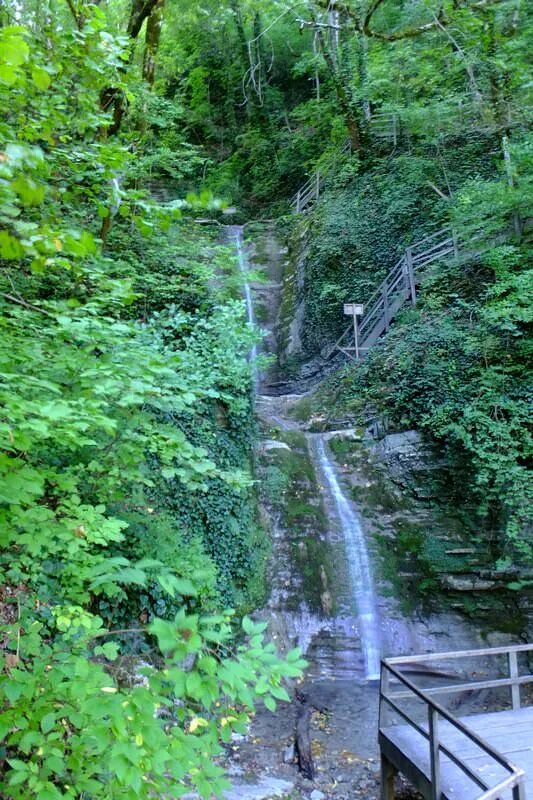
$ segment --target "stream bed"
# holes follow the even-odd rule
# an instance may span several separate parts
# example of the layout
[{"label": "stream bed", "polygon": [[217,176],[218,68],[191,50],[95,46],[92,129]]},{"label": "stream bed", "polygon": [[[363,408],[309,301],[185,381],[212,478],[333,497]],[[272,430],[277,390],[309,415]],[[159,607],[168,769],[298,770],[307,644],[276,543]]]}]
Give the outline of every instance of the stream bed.
[{"label": "stream bed", "polygon": [[[383,577],[374,526],[354,501],[347,467],[336,462],[330,445],[331,439],[351,437],[354,431],[347,430],[311,433],[291,412],[301,398],[297,395],[278,395],[280,368],[275,358],[284,253],[271,227],[255,234],[253,245],[245,244],[242,227],[231,227],[228,234],[235,242],[241,273],[262,268],[268,281],[256,287],[245,281],[244,294],[249,325],[255,323],[257,306],[261,307],[261,325],[267,329],[265,352],[274,355],[273,364],[255,377],[257,418],[263,435],[257,458],[264,521],[273,543],[269,572],[270,596],[265,606],[255,616],[268,622],[270,635],[282,652],[297,645],[302,649],[309,665],[300,689],[318,710],[312,718],[312,745],[317,773],[313,784],[299,776],[293,753],[295,706],[281,702],[275,714],[259,708],[247,737],[233,743],[229,765],[234,777],[233,797],[251,800],[277,796],[315,800],[362,798],[374,800],[379,796],[377,735],[379,662],[382,656],[473,648],[510,642],[512,637],[498,631],[498,625],[483,637],[467,617],[450,609],[406,612],[402,598],[395,595],[393,586]],[[370,486],[372,478],[359,469],[357,479],[361,486]],[[354,438],[354,444],[364,453],[371,443]],[[414,797],[406,787],[399,796]],[[255,361],[258,353],[256,348],[249,356]],[[276,382],[276,393],[268,390]]]}]

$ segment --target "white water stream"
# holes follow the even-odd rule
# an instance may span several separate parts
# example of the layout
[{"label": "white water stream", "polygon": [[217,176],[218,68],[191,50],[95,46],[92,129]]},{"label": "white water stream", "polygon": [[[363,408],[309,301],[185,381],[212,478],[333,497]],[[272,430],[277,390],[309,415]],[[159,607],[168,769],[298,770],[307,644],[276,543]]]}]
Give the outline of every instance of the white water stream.
[{"label": "white water stream", "polygon": [[333,464],[327,451],[326,436],[321,433],[308,438],[314,440],[314,454],[318,461],[319,469],[325,483],[324,490],[332,501],[328,506],[335,516],[343,537],[352,593],[359,630],[360,644],[364,660],[365,676],[369,681],[379,679],[380,669],[380,632],[376,598],[371,564],[364,533],[358,516],[353,506],[347,498],[340,484]]},{"label": "white water stream", "polygon": [[[253,299],[261,299],[261,325],[269,332],[260,347],[250,349],[256,413],[264,430],[263,453],[278,449],[293,450],[300,458],[307,459],[301,435],[305,435],[320,496],[316,498],[316,482],[304,469],[300,482],[294,482],[295,501],[302,486],[303,496],[316,510],[305,522],[285,520],[277,511],[276,495],[272,495],[271,521],[272,551],[269,604],[257,612],[268,623],[269,633],[281,651],[300,645],[309,663],[302,689],[316,706],[329,709],[328,729],[313,728],[313,737],[322,747],[317,790],[339,799],[347,797],[376,798],[379,792],[375,779],[379,693],[377,683],[380,656],[497,646],[508,643],[508,634],[491,633],[491,639],[453,611],[407,614],[382,578],[373,575],[371,536],[396,534],[385,513],[377,522],[371,514],[362,521],[351,499],[348,484],[328,445],[333,436],[347,435],[347,430],[316,434],[307,431],[294,413],[302,395],[279,394],[296,384],[286,381],[283,368],[257,371],[253,362],[258,352],[278,354],[279,316],[286,262],[280,247],[276,249],[275,234],[269,229],[250,251],[244,244],[242,227],[226,227],[226,241],[235,247],[249,326],[254,325]],[[270,779],[277,775],[294,782],[293,766],[279,764],[280,747],[294,737],[294,706],[280,703],[275,717],[258,707],[248,742],[241,743],[234,765],[242,777],[234,776],[231,798],[265,797],[277,792],[277,787],[263,787],[263,778],[250,784],[248,776],[260,770]],[[257,268],[264,269],[267,283],[250,288],[250,272]],[[352,478],[361,487],[366,476],[363,462]],[[471,699],[466,697],[463,706],[469,714]],[[482,704],[485,696],[481,692],[477,702]]]},{"label": "white water stream", "polygon": [[[229,230],[234,239],[237,252],[239,269],[244,281],[243,289],[246,306],[248,324],[251,328],[255,328],[255,320],[251,288],[247,278],[249,267],[244,245],[242,226],[229,226]],[[250,358],[252,373],[252,383],[254,395],[257,393],[257,387],[258,377],[256,361],[257,361],[257,346],[255,343],[250,352]]]},{"label": "white water stream", "polygon": [[[335,469],[326,449],[326,437],[321,434],[312,437],[316,444],[312,449],[318,462],[317,466],[323,477],[325,484],[323,489],[330,498],[329,509],[342,534],[348,566],[351,593],[359,630],[360,646],[362,652],[366,679],[371,680],[379,679],[380,665],[380,644],[379,623],[371,564],[364,535],[357,513],[345,495],[337,477]],[[243,278],[243,288],[249,327],[255,327],[255,321],[252,292],[248,279],[249,265],[244,245],[242,226],[229,226],[229,232],[234,241],[237,253],[239,270]],[[258,376],[256,361],[257,357],[257,344],[250,351],[253,391],[257,396]]]}]

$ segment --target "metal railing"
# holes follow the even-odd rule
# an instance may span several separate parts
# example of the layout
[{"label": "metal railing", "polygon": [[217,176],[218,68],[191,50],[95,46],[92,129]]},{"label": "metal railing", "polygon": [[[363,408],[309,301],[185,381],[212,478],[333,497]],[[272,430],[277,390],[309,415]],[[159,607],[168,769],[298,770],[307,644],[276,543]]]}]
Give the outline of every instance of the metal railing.
[{"label": "metal railing", "polygon": [[[472,101],[467,103],[459,102],[447,107],[443,110],[436,106],[436,118],[433,125],[426,120],[425,129],[430,125],[436,131],[440,130],[443,119],[447,118],[462,126],[468,123],[466,130],[472,129],[478,132],[482,130],[487,132],[501,128],[501,124],[496,121],[482,120],[487,108],[482,104]],[[394,149],[399,141],[401,131],[408,131],[412,126],[404,108],[396,111],[374,112],[367,121],[369,135],[377,140],[391,143]],[[315,171],[308,180],[291,199],[291,206],[296,213],[300,213],[318,199],[325,185],[325,178],[334,164],[334,162],[324,169]],[[530,115],[521,108],[509,108],[506,125],[512,127],[523,127],[530,124]],[[348,139],[341,149],[340,153],[348,152],[352,148]]]},{"label": "metal railing", "polygon": [[318,199],[324,187],[327,176],[335,166],[339,158],[351,152],[351,141],[347,139],[330,162],[323,165],[313,173],[306,183],[301,186],[290,201],[291,206],[296,213],[302,213],[307,207]]},{"label": "metal railing", "polygon": [[391,142],[394,147],[397,145],[400,131],[400,123],[398,115],[392,112],[373,113],[368,122],[368,127],[371,135],[380,140],[384,141]]},{"label": "metal railing", "polygon": [[[391,709],[405,723],[428,742],[431,796],[432,800],[439,800],[442,796],[441,771],[441,753],[445,756],[483,792],[475,800],[496,800],[506,791],[511,790],[513,800],[521,800],[524,781],[524,770],[514,765],[493,746],[482,738],[463,722],[434,700],[434,696],[484,689],[509,688],[512,709],[516,711],[521,708],[520,686],[533,683],[533,674],[519,675],[518,653],[533,653],[533,644],[440,653],[430,655],[412,656],[384,659],[381,666],[380,707],[380,744],[387,736],[387,730],[393,730],[394,726],[388,724],[388,715]],[[400,668],[406,665],[423,664],[427,667],[433,660],[444,661],[466,658],[475,658],[499,655],[507,655],[508,677],[436,686],[421,689],[402,673]],[[466,763],[460,753],[454,752],[439,738],[439,722],[442,718],[509,775],[492,786]],[[426,725],[418,723],[397,701],[415,698],[424,704],[427,721]],[[391,679],[395,679],[403,688],[391,690]]]},{"label": "metal railing", "polygon": [[[456,258],[460,255],[457,237],[451,228],[443,228],[407,247],[401,257],[365,304],[365,312],[359,327],[359,342],[357,350],[359,358],[364,357],[368,350],[382,334],[388,330],[393,319],[406,302],[410,300],[415,306],[417,297],[416,287],[417,273],[435,261],[452,256]],[[353,334],[353,328],[351,324],[323,356],[328,360],[337,349],[352,358],[355,347],[349,345],[349,341]]]},{"label": "metal railing", "polygon": [[[351,152],[351,140],[347,139],[341,147],[331,162],[316,170],[304,184],[297,191],[290,201],[291,206],[296,213],[301,213],[318,199],[324,187],[327,175],[331,172],[339,157]],[[398,141],[400,127],[398,116],[393,113],[385,112],[372,115],[368,122],[368,128],[371,135],[378,140],[390,141],[395,147]]]}]

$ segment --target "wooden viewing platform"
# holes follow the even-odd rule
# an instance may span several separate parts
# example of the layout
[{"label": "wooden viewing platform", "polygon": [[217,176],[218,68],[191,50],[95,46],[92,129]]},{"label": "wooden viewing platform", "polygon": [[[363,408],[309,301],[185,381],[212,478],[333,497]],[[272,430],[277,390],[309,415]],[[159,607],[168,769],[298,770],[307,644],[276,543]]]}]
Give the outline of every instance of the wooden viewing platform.
[{"label": "wooden viewing platform", "polygon": [[[533,688],[533,676],[528,662],[533,656],[533,644],[384,659],[381,668],[379,740],[382,768],[382,800],[394,800],[394,773],[401,772],[429,800],[533,800],[533,700],[530,694],[529,705],[520,690],[529,683]],[[434,698],[440,695],[449,697],[452,710],[439,704]],[[468,669],[459,674],[453,667],[462,658]],[[459,716],[457,710],[465,702],[469,703],[468,714]],[[405,673],[420,674],[423,688]],[[451,680],[451,669],[457,682]]]}]

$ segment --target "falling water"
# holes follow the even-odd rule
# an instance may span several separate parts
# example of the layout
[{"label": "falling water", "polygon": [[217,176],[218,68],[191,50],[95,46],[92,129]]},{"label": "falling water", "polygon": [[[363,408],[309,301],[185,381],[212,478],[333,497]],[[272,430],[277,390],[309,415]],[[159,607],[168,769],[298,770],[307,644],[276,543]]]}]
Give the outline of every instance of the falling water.
[{"label": "falling water", "polygon": [[[231,226],[229,229],[234,239],[236,247],[238,259],[239,269],[244,279],[244,294],[246,306],[248,323],[251,328],[255,327],[255,322],[252,295],[250,285],[247,280],[247,275],[249,267],[244,247],[242,226]],[[257,386],[257,368],[256,364],[257,358],[257,346],[255,343],[250,352],[250,359],[252,370],[252,383],[255,395]]]},{"label": "falling water", "polygon": [[357,514],[342,490],[334,468],[327,453],[324,435],[315,435],[309,438],[314,444],[313,448],[325,483],[325,489],[333,501],[332,505],[343,535],[353,598],[355,602],[366,676],[369,681],[379,678],[380,664],[380,645],[379,624],[376,608],[376,600],[371,566],[364,534]]}]

